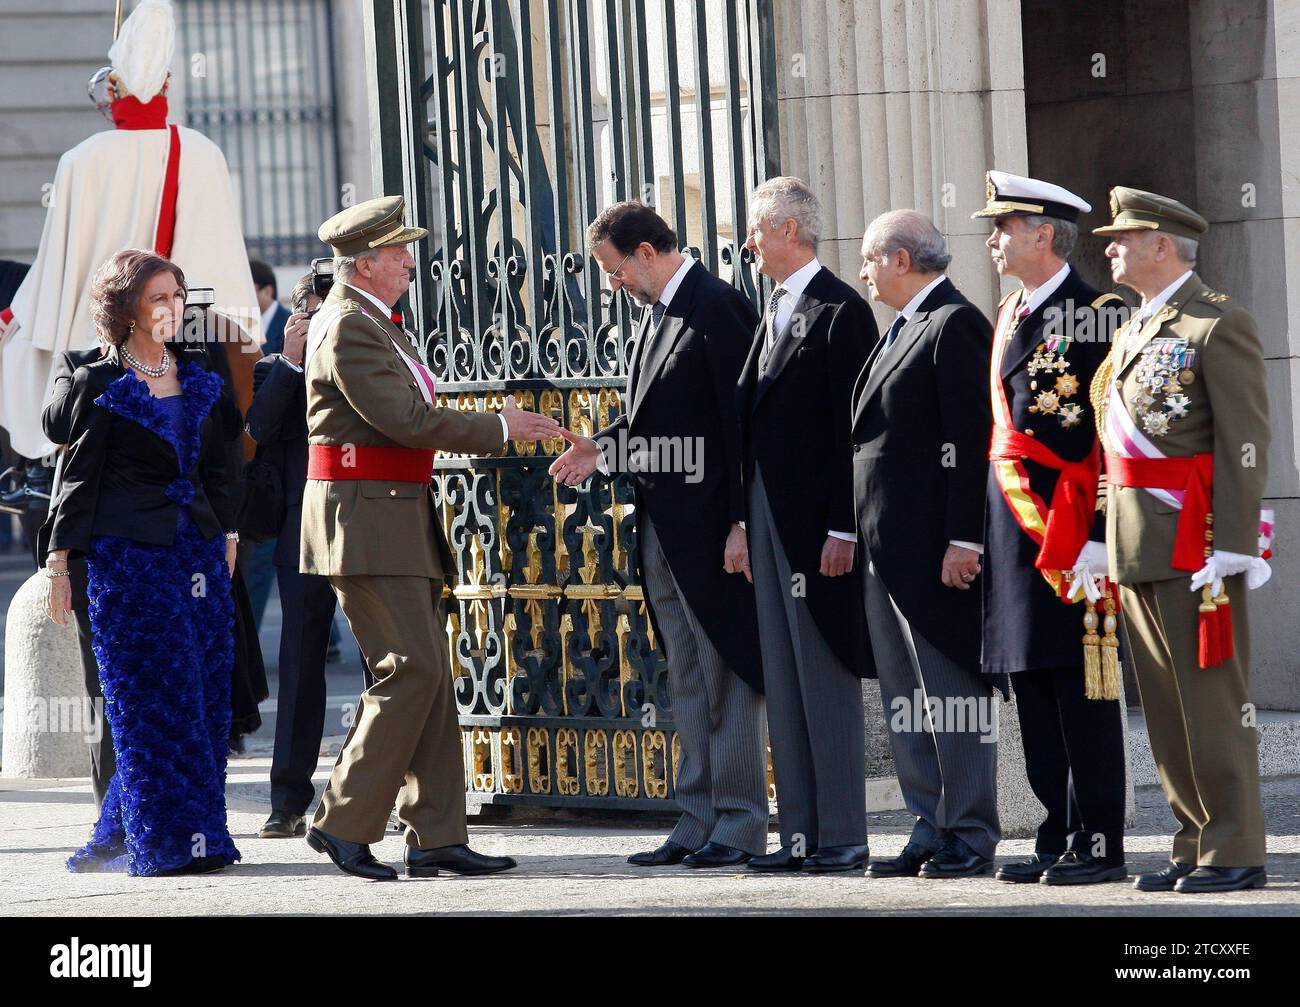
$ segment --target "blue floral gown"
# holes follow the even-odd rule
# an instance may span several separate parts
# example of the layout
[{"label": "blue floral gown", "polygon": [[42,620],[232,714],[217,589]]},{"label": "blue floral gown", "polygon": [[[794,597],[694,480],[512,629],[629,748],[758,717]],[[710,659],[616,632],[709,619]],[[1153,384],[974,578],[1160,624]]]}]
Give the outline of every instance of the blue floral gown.
[{"label": "blue floral gown", "polygon": [[[68,860],[69,871],[116,871],[145,876],[183,868],[195,857],[220,858],[226,865],[241,859],[227,828],[224,790],[231,714],[231,677],[234,658],[232,597],[223,536],[204,539],[189,515],[188,504],[194,494],[194,483],[183,475],[168,486],[167,496],[180,505],[174,545],[147,545],[122,536],[93,536],[87,556],[89,609],[93,640],[117,767],[89,842]],[[178,364],[181,394],[155,399],[145,383],[129,372],[116,380],[94,402],[160,434],[176,448],[181,472],[196,472],[200,449],[198,429],[220,392],[221,379],[193,364]]]}]

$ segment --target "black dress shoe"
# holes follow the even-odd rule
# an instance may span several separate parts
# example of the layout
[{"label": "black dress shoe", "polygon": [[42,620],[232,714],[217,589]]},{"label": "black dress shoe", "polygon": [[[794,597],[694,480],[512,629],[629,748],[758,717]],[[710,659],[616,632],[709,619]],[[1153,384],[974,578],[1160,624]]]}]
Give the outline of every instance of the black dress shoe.
[{"label": "black dress shoe", "polygon": [[951,879],[977,876],[987,873],[993,866],[992,860],[979,854],[958,836],[951,835],[934,855],[921,866],[919,876],[928,879]]},{"label": "black dress shoe", "polygon": [[1074,885],[1091,884],[1126,880],[1128,871],[1125,863],[1093,857],[1074,851],[1067,851],[1059,860],[1045,871],[1040,879],[1040,883],[1046,885]]},{"label": "black dress shoe", "polygon": [[995,880],[1011,883],[1037,883],[1045,872],[1060,859],[1060,854],[1042,853],[1037,851],[1027,860],[1005,864],[998,868],[995,874]]},{"label": "black dress shoe", "polygon": [[808,857],[805,864],[805,870],[815,873],[824,873],[862,870],[869,860],[868,844],[859,845],[840,845],[824,847]]},{"label": "black dress shoe", "polygon": [[502,856],[490,856],[477,853],[463,843],[444,847],[425,850],[408,847],[404,855],[407,876],[412,878],[421,877],[437,877],[440,869],[461,875],[476,876],[492,874],[515,868],[517,864],[513,858]]},{"label": "black dress shoe", "polygon": [[751,858],[746,865],[747,869],[758,871],[777,872],[796,872],[801,870],[806,861],[806,857],[794,856],[792,846],[782,846],[775,852]]},{"label": "black dress shoe", "polygon": [[188,863],[180,867],[158,872],[160,876],[176,876],[214,873],[224,869],[227,865],[224,858],[216,856],[193,857]]},{"label": "black dress shoe", "polygon": [[273,810],[259,833],[259,838],[291,838],[305,835],[307,827],[303,816],[280,810]]},{"label": "black dress shoe", "polygon": [[677,865],[692,852],[689,848],[670,841],[665,841],[662,845],[654,850],[637,853],[628,857],[626,862],[639,866],[666,866]]},{"label": "black dress shoe", "polygon": [[866,869],[866,875],[875,878],[898,877],[916,877],[924,863],[931,857],[933,852],[915,843],[908,843],[898,857],[870,861]]},{"label": "black dress shoe", "polygon": [[736,867],[746,864],[753,856],[745,851],[711,841],[699,850],[684,857],[681,862],[684,866],[699,868]]},{"label": "black dress shoe", "polygon": [[398,874],[393,868],[376,860],[367,844],[347,841],[323,832],[313,826],[306,834],[306,842],[314,851],[326,853],[339,869],[349,874],[370,880],[395,880]]},{"label": "black dress shoe", "polygon": [[1211,893],[1243,890],[1264,887],[1267,882],[1265,867],[1233,867],[1201,866],[1175,882],[1174,891],[1181,893]]},{"label": "black dress shoe", "polygon": [[1159,872],[1137,875],[1133,886],[1136,890],[1148,892],[1166,892],[1173,891],[1177,881],[1196,870],[1196,865],[1170,861],[1169,865]]}]

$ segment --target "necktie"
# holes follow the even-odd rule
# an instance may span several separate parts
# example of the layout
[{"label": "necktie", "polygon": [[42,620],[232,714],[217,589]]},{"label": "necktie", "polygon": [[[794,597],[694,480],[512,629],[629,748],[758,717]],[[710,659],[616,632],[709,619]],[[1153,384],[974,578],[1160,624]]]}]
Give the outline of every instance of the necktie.
[{"label": "necktie", "polygon": [[652,329],[657,328],[666,310],[666,306],[662,301],[657,301],[652,307]]},{"label": "necktie", "polygon": [[895,319],[887,331],[885,345],[886,350],[894,343],[900,330],[906,322],[906,318],[900,314]]},{"label": "necktie", "polygon": [[769,356],[776,341],[777,334],[776,315],[778,305],[787,292],[783,286],[777,286],[772,293],[767,304],[767,314],[765,320],[765,331],[764,346],[760,361],[760,367],[765,368]]}]

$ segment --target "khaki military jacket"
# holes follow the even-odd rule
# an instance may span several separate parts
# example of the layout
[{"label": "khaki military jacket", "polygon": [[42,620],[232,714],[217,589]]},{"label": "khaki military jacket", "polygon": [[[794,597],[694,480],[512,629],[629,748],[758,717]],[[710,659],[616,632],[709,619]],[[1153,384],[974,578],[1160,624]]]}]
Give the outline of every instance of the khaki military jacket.
[{"label": "khaki military jacket", "polygon": [[[1214,453],[1212,500],[1214,549],[1257,556],[1260,508],[1266,480],[1269,439],[1268,402],[1262,351],[1253,317],[1227,296],[1210,290],[1194,273],[1136,333],[1131,322],[1117,332],[1113,349],[1092,387],[1093,403],[1106,451],[1115,450],[1107,434],[1107,399],[1113,381],[1138,430],[1167,457]],[[1111,578],[1119,583],[1151,582],[1189,575],[1170,566],[1180,509],[1160,501],[1146,489],[1107,485],[1105,502]]]},{"label": "khaki military jacket", "polygon": [[[427,404],[391,340],[407,338],[365,295],[341,283],[334,284],[322,308],[321,329],[309,335],[309,356],[305,367],[309,444],[422,448],[476,455],[499,455],[506,449],[502,422],[496,414],[469,413]],[[300,568],[303,573],[325,575],[406,575],[455,581],[456,568],[428,485],[380,480],[308,480],[304,491],[301,530]]]}]

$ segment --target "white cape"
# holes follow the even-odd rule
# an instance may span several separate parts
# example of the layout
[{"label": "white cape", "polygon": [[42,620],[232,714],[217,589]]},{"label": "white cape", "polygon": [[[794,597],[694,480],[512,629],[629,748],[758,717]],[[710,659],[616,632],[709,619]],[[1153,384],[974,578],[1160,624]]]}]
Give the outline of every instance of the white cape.
[{"label": "white cape", "polygon": [[[113,254],[125,248],[153,249],[170,140],[168,130],[113,130],[95,134],[61,156],[37,257],[10,305],[14,316],[0,351],[0,425],[8,429],[15,451],[31,459],[46,456],[54,449],[41,431],[40,414],[52,384],[53,365],[58,353],[92,348],[97,342],[88,293],[95,270]],[[206,135],[179,126],[181,157],[172,260],[183,270],[189,287],[212,287],[217,310],[234,317],[259,344],[261,319],[240,224],[240,209],[223,153]]]}]

